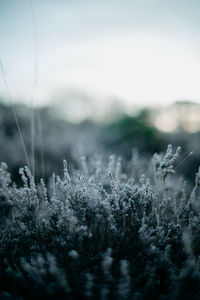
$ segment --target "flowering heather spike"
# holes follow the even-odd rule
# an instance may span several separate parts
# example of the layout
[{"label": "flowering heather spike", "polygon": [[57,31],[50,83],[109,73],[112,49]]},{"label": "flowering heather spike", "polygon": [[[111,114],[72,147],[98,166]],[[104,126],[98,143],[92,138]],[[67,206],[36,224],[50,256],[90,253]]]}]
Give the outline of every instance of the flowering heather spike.
[{"label": "flowering heather spike", "polygon": [[28,180],[25,174],[24,168],[20,168],[19,170],[19,174],[21,175],[22,180],[24,184],[24,187],[28,188]]},{"label": "flowering heather spike", "polygon": [[63,164],[64,178],[65,181],[70,182],[71,180],[68,170],[68,168],[67,161],[65,160],[63,160]]},{"label": "flowering heather spike", "polygon": [[155,154],[153,158],[154,166],[155,181],[160,181],[158,180],[162,179],[164,183],[166,178],[171,172],[171,174],[175,173],[175,169],[173,164],[178,157],[181,150],[181,147],[178,147],[175,153],[173,154],[171,145],[168,145],[168,147],[165,155],[161,155]]},{"label": "flowering heather spike", "polygon": [[108,170],[113,171],[114,170],[116,158],[115,155],[111,155],[110,157],[109,155],[108,169]]},{"label": "flowering heather spike", "polygon": [[44,195],[45,201],[48,201],[48,191],[46,187],[43,179],[40,180],[40,181],[42,189]]}]

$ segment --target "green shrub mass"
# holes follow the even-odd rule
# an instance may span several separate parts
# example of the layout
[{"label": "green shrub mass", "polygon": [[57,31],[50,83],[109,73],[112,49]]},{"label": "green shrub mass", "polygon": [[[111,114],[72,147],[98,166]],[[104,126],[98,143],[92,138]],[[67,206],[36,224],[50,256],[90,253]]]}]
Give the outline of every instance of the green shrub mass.
[{"label": "green shrub mass", "polygon": [[17,186],[12,180],[5,163],[1,163],[0,174],[0,299],[137,299],[200,299],[200,199],[199,194],[200,172],[197,172],[193,190],[190,190],[186,182],[174,174],[180,150],[179,147],[174,153],[170,144],[165,154],[155,154],[150,162],[145,162],[134,149],[131,161],[126,163],[113,155],[106,159],[97,154],[88,158],[82,157],[77,159],[77,167],[68,171],[67,161],[64,161],[63,176],[53,174],[48,183],[41,179],[40,183],[36,184],[27,166],[19,170],[23,184]]}]

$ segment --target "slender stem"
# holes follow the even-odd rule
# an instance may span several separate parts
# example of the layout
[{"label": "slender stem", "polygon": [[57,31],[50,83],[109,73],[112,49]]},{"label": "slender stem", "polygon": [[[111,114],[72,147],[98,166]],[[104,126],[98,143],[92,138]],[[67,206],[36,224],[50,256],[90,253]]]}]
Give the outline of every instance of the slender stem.
[{"label": "slender stem", "polygon": [[18,118],[16,113],[15,108],[13,104],[11,95],[9,89],[6,77],[5,72],[2,62],[0,58],[0,65],[3,79],[7,94],[7,95],[14,118],[17,128],[20,138],[20,139],[23,149],[26,161],[27,164],[30,169],[30,163],[26,147],[23,136],[20,126]]}]

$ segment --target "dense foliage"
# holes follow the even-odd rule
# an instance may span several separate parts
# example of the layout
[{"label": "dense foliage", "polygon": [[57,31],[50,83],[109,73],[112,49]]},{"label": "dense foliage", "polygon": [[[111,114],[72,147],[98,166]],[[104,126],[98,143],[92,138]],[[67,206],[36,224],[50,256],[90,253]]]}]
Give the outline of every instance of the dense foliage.
[{"label": "dense foliage", "polygon": [[138,152],[134,149],[131,161],[126,164],[113,155],[107,160],[99,155],[87,158],[81,157],[77,162],[77,166],[69,171],[65,160],[63,176],[53,175],[47,184],[41,179],[40,184],[36,184],[27,166],[19,170],[23,185],[17,186],[12,180],[5,163],[1,163],[0,175],[0,299],[200,299],[200,293],[200,206],[199,198],[200,172],[197,173],[194,188],[190,192],[183,179],[176,177],[175,170],[180,148],[174,153],[170,144],[165,154],[155,154],[152,160],[147,162],[139,157]]}]

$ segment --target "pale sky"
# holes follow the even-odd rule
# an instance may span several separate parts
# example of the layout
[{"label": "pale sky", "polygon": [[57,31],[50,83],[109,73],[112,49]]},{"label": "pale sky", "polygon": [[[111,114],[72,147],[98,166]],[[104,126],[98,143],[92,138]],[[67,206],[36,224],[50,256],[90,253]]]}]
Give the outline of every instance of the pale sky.
[{"label": "pale sky", "polygon": [[[91,95],[99,101],[111,98],[117,98],[122,100],[126,103],[147,105],[168,104],[181,99],[200,101],[200,0],[82,0],[0,0],[0,58],[3,64],[10,92],[13,99],[20,99],[27,101],[35,97],[35,62],[37,59],[39,87],[39,95],[36,101],[43,103],[61,90],[79,90]],[[0,72],[0,95],[6,98],[6,92]],[[33,33],[37,31],[37,44]],[[36,45],[38,49],[36,57],[35,52]],[[33,14],[35,16],[35,26]]]}]

